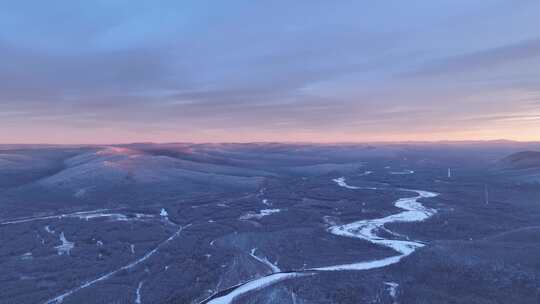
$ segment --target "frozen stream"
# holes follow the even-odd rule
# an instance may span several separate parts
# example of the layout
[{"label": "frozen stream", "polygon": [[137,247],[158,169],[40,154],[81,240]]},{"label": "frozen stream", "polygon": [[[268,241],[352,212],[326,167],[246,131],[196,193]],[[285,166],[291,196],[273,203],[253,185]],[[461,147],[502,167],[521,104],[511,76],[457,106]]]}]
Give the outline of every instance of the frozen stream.
[{"label": "frozen stream", "polygon": [[[383,218],[363,220],[358,221],[344,225],[337,225],[329,228],[330,233],[341,236],[362,239],[378,245],[388,247],[399,253],[399,255],[377,260],[349,264],[341,265],[336,265],[312,269],[321,271],[336,270],[363,270],[377,268],[387,266],[395,263],[404,257],[412,254],[415,250],[424,246],[421,242],[405,240],[398,240],[382,238],[376,234],[380,230],[389,230],[383,226],[389,223],[396,222],[418,222],[426,219],[436,213],[436,210],[423,206],[418,200],[424,198],[430,198],[435,197],[439,194],[433,192],[417,190],[401,189],[402,190],[416,193],[417,195],[413,197],[407,197],[397,200],[394,205],[404,211]],[[344,177],[334,181],[339,185],[348,189],[356,189],[346,183]]]},{"label": "frozen stream", "polygon": [[[439,195],[433,192],[419,190],[401,189],[403,191],[411,192],[416,194],[415,196],[400,198],[393,204],[404,211],[381,218],[362,220],[343,225],[336,225],[329,228],[328,231],[333,234],[340,236],[365,240],[375,244],[393,249],[397,255],[375,260],[365,261],[350,264],[334,265],[310,269],[301,271],[281,272],[274,273],[245,283],[217,293],[200,303],[217,304],[227,304],[231,303],[240,296],[249,292],[260,289],[284,280],[319,272],[328,271],[365,270],[371,269],[385,267],[398,262],[403,258],[411,254],[417,249],[423,247],[423,243],[417,241],[390,239],[384,238],[376,234],[381,230],[389,231],[384,225],[395,222],[420,222],[430,217],[437,212],[435,209],[427,208],[418,201],[423,198],[432,198]],[[356,190],[376,190],[376,188],[365,188],[347,185],[345,177],[332,180],[339,186],[347,189]],[[394,236],[399,234],[390,233]]]}]

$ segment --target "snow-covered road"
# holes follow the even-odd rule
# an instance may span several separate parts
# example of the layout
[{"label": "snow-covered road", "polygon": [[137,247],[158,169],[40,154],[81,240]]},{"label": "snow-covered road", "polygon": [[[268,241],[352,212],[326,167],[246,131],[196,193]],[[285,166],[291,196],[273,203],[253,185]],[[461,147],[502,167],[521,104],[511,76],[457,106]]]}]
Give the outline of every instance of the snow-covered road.
[{"label": "snow-covered road", "polygon": [[[113,211],[109,209],[102,209],[94,210],[43,216],[39,216],[20,218],[0,221],[0,225],[10,225],[47,220],[78,219],[87,221],[99,218],[107,218],[114,221],[140,221],[153,220],[157,219],[167,224],[177,227],[177,231],[159,244],[153,249],[147,252],[140,258],[115,270],[111,271],[64,292],[51,299],[44,302],[47,304],[54,304],[61,303],[67,297],[81,290],[89,287],[95,284],[109,279],[119,272],[125,270],[133,268],[142,263],[159,252],[159,249],[175,239],[179,236],[182,230],[190,226],[179,226],[169,220],[167,211],[162,208],[160,212],[160,219],[153,214],[131,213],[122,213]],[[69,255],[71,250],[74,246],[74,242],[69,242],[62,231],[59,236],[61,244],[55,247],[60,255]],[[51,230],[49,225],[45,225],[45,231],[51,234],[55,234],[55,231]],[[131,253],[135,254],[134,245],[131,245]]]},{"label": "snow-covered road", "polygon": [[208,301],[204,301],[200,303],[217,304],[225,304],[232,303],[234,299],[248,292],[266,287],[281,281],[288,279],[300,277],[307,275],[304,273],[291,272],[289,273],[276,273],[256,279],[240,285],[229,292],[221,296],[215,297]]},{"label": "snow-covered road", "polygon": [[75,219],[88,220],[100,218],[108,218],[117,221],[123,221],[140,220],[151,219],[155,217],[155,216],[151,214],[133,213],[134,214],[115,212],[109,209],[99,209],[97,210],[85,211],[70,213],[53,215],[21,218],[0,221],[0,225],[9,225],[25,223],[30,222],[47,220],[56,219],[62,219],[71,218]]},{"label": "snow-covered road", "polygon": [[180,227],[177,231],[164,241],[159,244],[153,249],[148,252],[138,259],[130,263],[115,270],[102,275],[95,279],[89,281],[79,286],[73,288],[49,300],[45,301],[45,304],[55,304],[62,303],[65,298],[81,290],[89,287],[95,284],[108,279],[112,277],[119,272],[125,270],[131,269],[145,261],[159,252],[159,249],[166,245],[178,237],[184,228],[185,229],[191,225],[185,225],[187,226]]}]

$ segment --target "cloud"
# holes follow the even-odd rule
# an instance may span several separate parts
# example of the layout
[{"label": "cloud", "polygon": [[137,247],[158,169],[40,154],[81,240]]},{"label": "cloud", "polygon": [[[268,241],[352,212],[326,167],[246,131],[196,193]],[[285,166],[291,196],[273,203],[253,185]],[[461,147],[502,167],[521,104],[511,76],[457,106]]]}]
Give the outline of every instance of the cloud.
[{"label": "cloud", "polygon": [[404,74],[407,76],[420,76],[427,77],[437,75],[441,75],[468,72],[479,70],[489,71],[491,68],[523,61],[532,61],[536,66],[540,67],[539,58],[540,60],[540,37],[538,38],[519,42],[459,55],[452,56],[441,59],[435,60],[424,65],[411,72]]},{"label": "cloud", "polygon": [[[236,140],[247,140],[271,133],[308,134],[312,137],[331,138],[338,133],[356,138],[428,132],[491,125],[497,120],[476,119],[461,125],[455,123],[464,117],[512,116],[522,112],[523,106],[533,104],[531,92],[539,92],[540,68],[540,40],[530,29],[540,27],[535,2],[520,2],[520,6],[510,6],[499,1],[437,1],[381,2],[355,1],[278,1],[255,3],[248,1],[163,1],[157,6],[154,1],[128,1],[124,0],[84,2],[55,0],[54,5],[24,1],[5,4],[0,14],[0,129],[15,128],[32,121],[40,138],[48,138],[49,134],[72,128],[78,132],[61,138],[101,137],[103,128],[116,133],[115,140],[139,135],[150,141],[157,132],[170,141],[188,138],[221,139],[225,135]],[[0,133],[0,142],[11,139]]]}]

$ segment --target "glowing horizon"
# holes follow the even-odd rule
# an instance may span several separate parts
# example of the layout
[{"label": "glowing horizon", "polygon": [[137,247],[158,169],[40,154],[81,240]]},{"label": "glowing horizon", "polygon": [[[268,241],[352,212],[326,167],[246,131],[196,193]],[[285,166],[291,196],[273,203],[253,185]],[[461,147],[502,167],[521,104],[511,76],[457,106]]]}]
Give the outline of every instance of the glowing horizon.
[{"label": "glowing horizon", "polygon": [[361,1],[326,2],[310,1],[259,3],[237,0],[217,3],[213,1],[163,1],[159,6],[148,0],[81,3],[61,0],[56,5],[23,1],[1,5],[0,13],[0,144],[107,144],[141,142],[316,142],[320,143],[398,141],[492,140],[540,141],[540,1],[523,1],[518,4],[492,0],[477,2],[458,0],[372,3]]}]

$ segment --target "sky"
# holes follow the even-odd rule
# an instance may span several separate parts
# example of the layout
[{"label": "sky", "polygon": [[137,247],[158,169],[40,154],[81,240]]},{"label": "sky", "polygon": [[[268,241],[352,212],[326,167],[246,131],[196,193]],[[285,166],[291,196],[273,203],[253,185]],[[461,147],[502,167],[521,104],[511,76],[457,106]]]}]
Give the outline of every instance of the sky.
[{"label": "sky", "polygon": [[358,0],[325,1],[321,0],[226,1],[112,0],[75,1],[71,0],[27,1],[0,0],[0,143],[53,143],[57,144],[151,142],[238,142],[261,141],[350,142],[425,140],[485,140],[489,139],[540,140],[540,0],[407,0],[370,1]]}]

